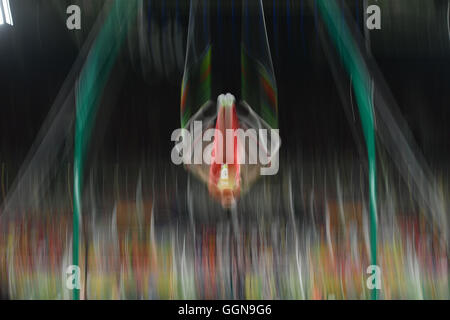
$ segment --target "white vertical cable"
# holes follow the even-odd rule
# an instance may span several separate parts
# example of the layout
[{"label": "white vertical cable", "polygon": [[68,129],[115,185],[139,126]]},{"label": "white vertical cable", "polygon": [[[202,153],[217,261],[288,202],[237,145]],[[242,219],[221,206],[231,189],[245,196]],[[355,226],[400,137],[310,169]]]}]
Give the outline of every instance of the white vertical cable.
[{"label": "white vertical cable", "polygon": [[13,20],[11,11],[10,4],[9,0],[6,0],[7,2],[9,15],[11,24],[12,27],[13,25]]},{"label": "white vertical cable", "polygon": [[5,17],[6,23],[12,25],[13,25],[13,22],[10,8],[9,1],[10,0],[2,0],[3,4],[3,10]]},{"label": "white vertical cable", "polygon": [[6,0],[8,9],[9,19],[10,17],[10,23],[12,27],[13,25],[13,20],[11,10],[10,4],[10,0]]},{"label": "white vertical cable", "polygon": [[2,6],[0,6],[0,25],[3,25],[4,24],[4,20],[2,10]]}]

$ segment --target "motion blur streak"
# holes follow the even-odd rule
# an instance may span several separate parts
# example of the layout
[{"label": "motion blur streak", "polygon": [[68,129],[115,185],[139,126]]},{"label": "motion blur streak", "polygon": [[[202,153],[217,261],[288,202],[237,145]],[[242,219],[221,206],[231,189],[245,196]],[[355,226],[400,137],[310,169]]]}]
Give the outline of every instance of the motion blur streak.
[{"label": "motion blur streak", "polygon": [[[97,107],[101,95],[111,71],[114,65],[129,24],[131,17],[135,17],[134,13],[137,2],[134,0],[128,1],[115,1],[112,6],[105,22],[89,54],[88,59],[80,75],[75,99],[77,104],[75,132],[74,169],[73,232],[73,265],[78,266],[79,260],[79,227],[82,216],[81,210],[82,206],[82,192],[84,169],[84,164]],[[79,299],[79,291],[75,288],[74,295],[74,299]]]},{"label": "motion blur streak", "polygon": [[[0,76],[1,99],[0,136],[0,299],[372,299],[375,292],[367,287],[367,269],[375,260],[381,271],[378,299],[450,299],[448,229],[450,197],[450,109],[450,49],[447,0],[384,0],[214,1],[148,0],[10,1],[15,26],[0,25]],[[171,161],[171,133],[197,115],[213,126],[217,118],[216,97],[230,91],[236,99],[236,115],[243,126],[255,128],[253,111],[280,132],[279,173],[251,179],[231,207],[224,207],[212,197],[205,182]],[[82,9],[82,30],[66,30],[66,7],[76,1]],[[382,10],[381,30],[367,31],[365,7],[376,2]],[[75,263],[81,268],[81,289],[75,292],[67,288],[67,267]],[[377,238],[373,238],[375,194]]]},{"label": "motion blur streak", "polygon": [[[375,137],[374,114],[370,90],[371,79],[367,71],[361,63],[361,58],[355,51],[356,44],[352,40],[348,31],[347,27],[340,14],[342,10],[338,7],[334,1],[319,1],[319,6],[325,22],[337,48],[344,50],[344,52],[340,51],[341,58],[344,63],[348,73],[350,74],[358,105],[366,144],[369,165],[369,187],[370,209],[370,227],[371,249],[371,265],[377,265],[377,208],[376,191],[377,187],[376,182],[376,158]],[[373,290],[373,298],[376,299],[377,295],[377,290]]]}]

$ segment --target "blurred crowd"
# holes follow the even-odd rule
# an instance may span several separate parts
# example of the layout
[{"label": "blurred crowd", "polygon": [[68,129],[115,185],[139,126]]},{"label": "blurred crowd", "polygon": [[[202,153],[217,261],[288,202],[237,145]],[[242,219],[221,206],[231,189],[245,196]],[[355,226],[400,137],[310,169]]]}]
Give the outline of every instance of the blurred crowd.
[{"label": "blurred crowd", "polygon": [[[191,208],[184,213],[174,202],[174,190],[143,196],[138,190],[132,200],[116,198],[109,209],[99,206],[85,210],[81,240],[81,297],[87,299],[370,299],[370,292],[366,285],[370,255],[368,216],[366,202],[340,194],[326,193],[317,185],[301,196],[287,184],[292,182],[281,177],[280,186],[261,183],[261,188],[278,198],[276,189],[286,190],[275,214],[249,219],[246,215],[249,206],[244,204],[259,192],[258,186],[242,200],[242,207],[220,213],[221,217],[215,220],[191,221],[189,210],[200,210],[194,205],[186,205]],[[2,298],[21,299],[71,299],[71,293],[66,287],[66,269],[71,264],[72,232],[72,214],[69,206],[58,209],[43,209],[1,219],[0,248],[0,291]],[[400,205],[393,200],[394,192],[388,202],[380,191],[378,226],[377,258],[381,273],[380,299],[449,299],[448,264],[448,248],[441,231],[421,214],[421,207]],[[168,220],[163,217],[170,215],[177,217]]]}]

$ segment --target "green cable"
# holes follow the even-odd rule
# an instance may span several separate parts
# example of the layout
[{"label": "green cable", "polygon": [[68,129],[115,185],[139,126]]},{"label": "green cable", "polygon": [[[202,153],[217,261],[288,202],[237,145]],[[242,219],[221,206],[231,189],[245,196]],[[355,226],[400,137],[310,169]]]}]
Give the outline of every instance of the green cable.
[{"label": "green cable", "polygon": [[[318,0],[318,5],[324,21],[330,35],[339,53],[347,71],[353,79],[352,83],[359,110],[360,118],[362,124],[368,157],[369,173],[369,190],[370,212],[370,232],[371,264],[376,266],[377,262],[377,218],[376,191],[377,187],[376,176],[376,156],[375,135],[374,116],[371,94],[371,78],[365,64],[362,56],[343,19],[341,11],[335,1],[325,0]],[[378,293],[377,289],[372,289],[372,299],[376,301]]]},{"label": "green cable", "polygon": [[[80,226],[81,222],[82,199],[84,164],[97,109],[101,96],[117,57],[122,43],[127,33],[130,20],[136,16],[137,0],[115,0],[111,8],[107,18],[90,51],[85,64],[81,72],[76,89],[76,112],[75,135],[74,164],[73,238],[72,247],[72,256],[73,265],[79,266]],[[80,289],[74,289],[73,296],[74,300],[80,300]]]}]

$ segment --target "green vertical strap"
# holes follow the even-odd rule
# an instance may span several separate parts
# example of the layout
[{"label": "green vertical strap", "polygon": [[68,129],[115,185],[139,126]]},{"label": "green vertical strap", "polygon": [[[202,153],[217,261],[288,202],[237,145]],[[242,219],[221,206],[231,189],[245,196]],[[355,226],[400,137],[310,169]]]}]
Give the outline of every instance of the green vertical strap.
[{"label": "green vertical strap", "polygon": [[[122,43],[127,33],[129,24],[136,14],[137,0],[115,0],[113,3],[105,22],[98,35],[90,51],[85,64],[82,70],[77,84],[76,93],[76,112],[75,135],[74,164],[73,226],[72,257],[73,265],[79,266],[80,226],[81,222],[82,200],[83,180],[84,164],[97,109],[101,96],[117,57]],[[79,300],[80,296],[80,289],[74,289],[73,296],[73,300]]]},{"label": "green vertical strap", "polygon": [[259,61],[251,57],[243,42],[241,52],[241,89],[242,97],[254,110],[257,114],[273,128],[278,128],[278,97],[276,84],[274,75]]},{"label": "green vertical strap", "polygon": [[[339,53],[347,71],[353,79],[353,87],[358,107],[367,149],[369,170],[370,232],[371,262],[372,266],[377,264],[377,216],[376,193],[377,186],[376,179],[376,157],[374,116],[371,95],[371,78],[357,45],[349,32],[347,24],[343,20],[343,16],[340,9],[334,0],[318,0],[318,6],[329,33]],[[372,292],[372,299],[376,300],[378,294],[376,288]]]},{"label": "green vertical strap", "polygon": [[208,46],[197,62],[191,67],[185,69],[185,71],[182,82],[181,95],[181,124],[182,128],[185,128],[190,119],[207,101],[211,99],[211,81],[212,77],[211,72],[211,54],[212,48],[210,44]]}]

